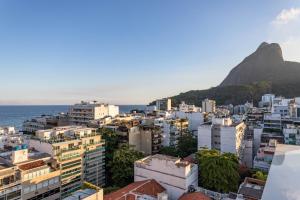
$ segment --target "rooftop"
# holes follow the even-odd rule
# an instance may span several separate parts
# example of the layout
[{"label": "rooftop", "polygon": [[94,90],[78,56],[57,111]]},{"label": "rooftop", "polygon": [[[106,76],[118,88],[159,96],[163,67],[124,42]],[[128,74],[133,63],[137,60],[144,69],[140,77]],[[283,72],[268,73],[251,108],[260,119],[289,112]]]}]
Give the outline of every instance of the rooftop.
[{"label": "rooftop", "polygon": [[154,154],[156,155],[152,155],[144,158],[137,161],[135,162],[137,163],[141,163],[148,164],[154,159],[169,161],[174,162],[174,164],[180,167],[185,167],[192,163],[189,162],[178,157],[176,157],[160,154]]},{"label": "rooftop", "polygon": [[40,167],[46,165],[46,164],[43,160],[39,160],[37,161],[36,161],[20,165],[19,164],[19,169],[24,170],[28,170]]},{"label": "rooftop", "polygon": [[243,183],[241,185],[239,189],[238,193],[243,195],[244,197],[256,199],[261,199],[263,193],[265,182],[260,180],[247,177]]},{"label": "rooftop", "polygon": [[86,189],[82,190],[79,190],[73,193],[72,195],[65,198],[62,200],[77,200],[86,198],[96,193],[97,193],[97,191],[93,189]]},{"label": "rooftop", "polygon": [[157,197],[157,195],[166,191],[167,190],[154,180],[152,179],[150,180],[140,181],[132,183],[116,191],[111,193],[104,196],[104,200],[121,200],[130,199],[134,200],[136,199],[136,195],[146,195],[154,197]]},{"label": "rooftop", "polygon": [[195,192],[191,193],[186,193],[182,195],[179,199],[180,200],[211,200],[211,198],[200,192]]}]

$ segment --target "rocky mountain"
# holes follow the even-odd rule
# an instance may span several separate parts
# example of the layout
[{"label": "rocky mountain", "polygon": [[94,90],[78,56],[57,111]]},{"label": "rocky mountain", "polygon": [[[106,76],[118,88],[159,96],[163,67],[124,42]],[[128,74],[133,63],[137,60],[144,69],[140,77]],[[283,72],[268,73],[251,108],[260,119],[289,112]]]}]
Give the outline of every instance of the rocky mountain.
[{"label": "rocky mountain", "polygon": [[300,63],[292,62],[288,61],[284,61],[281,48],[278,43],[273,43],[269,44],[264,41],[257,49],[254,53],[244,59],[240,64],[233,68],[229,74],[219,86],[238,85],[243,85],[255,83],[262,81],[268,81],[272,83],[282,83],[300,81]]},{"label": "rocky mountain", "polygon": [[254,53],[247,57],[238,65],[232,69],[228,75],[219,86],[204,90],[193,90],[171,97],[173,106],[177,106],[182,101],[199,106],[201,106],[201,101],[206,98],[211,98],[216,100],[218,104],[241,104],[247,101],[252,101],[256,104],[260,99],[262,94],[269,93],[273,93],[277,95],[281,95],[287,97],[291,97],[300,96],[300,63],[285,61],[282,55],[282,51],[278,43],[270,43],[263,42]]}]

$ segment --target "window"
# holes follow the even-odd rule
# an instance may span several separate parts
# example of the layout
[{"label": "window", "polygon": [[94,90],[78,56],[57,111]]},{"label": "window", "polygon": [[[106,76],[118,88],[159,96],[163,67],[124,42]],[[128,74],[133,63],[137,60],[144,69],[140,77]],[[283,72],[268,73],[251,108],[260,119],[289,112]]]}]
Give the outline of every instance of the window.
[{"label": "window", "polygon": [[26,194],[30,192],[30,187],[26,187],[25,189],[24,187],[24,193]]},{"label": "window", "polygon": [[40,183],[38,184],[37,185],[37,189],[40,189],[44,186],[42,185],[44,184]]},{"label": "window", "polygon": [[36,190],[36,185],[33,185],[30,187],[30,191],[33,192]]},{"label": "window", "polygon": [[54,179],[50,179],[49,181],[49,185],[53,185],[54,183]]},{"label": "window", "polygon": [[47,187],[48,185],[48,181],[44,181],[43,183],[43,187]]}]

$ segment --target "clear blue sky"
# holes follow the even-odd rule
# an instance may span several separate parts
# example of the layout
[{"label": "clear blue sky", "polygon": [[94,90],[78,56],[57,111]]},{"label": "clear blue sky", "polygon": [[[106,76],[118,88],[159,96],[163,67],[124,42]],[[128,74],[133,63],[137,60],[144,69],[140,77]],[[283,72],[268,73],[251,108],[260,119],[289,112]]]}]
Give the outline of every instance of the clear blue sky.
[{"label": "clear blue sky", "polygon": [[0,73],[1,77],[0,92],[0,104],[68,104],[78,102],[82,100],[95,100],[120,104],[144,104],[154,99],[173,95],[193,89],[204,89],[218,85],[229,72],[231,68],[238,64],[243,58],[255,50],[260,43],[264,41],[281,43],[285,59],[300,61],[300,49],[299,15],[300,1],[295,0],[237,1],[219,0],[212,1],[186,0],[112,0],[102,1],[50,0],[46,1],[36,0],[0,0]]}]

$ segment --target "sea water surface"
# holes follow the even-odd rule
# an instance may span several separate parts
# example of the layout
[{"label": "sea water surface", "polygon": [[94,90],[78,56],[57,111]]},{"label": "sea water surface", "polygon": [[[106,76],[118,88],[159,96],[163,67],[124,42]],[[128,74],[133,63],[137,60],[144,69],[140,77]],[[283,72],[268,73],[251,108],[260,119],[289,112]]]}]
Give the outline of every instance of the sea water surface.
[{"label": "sea water surface", "polygon": [[[17,128],[17,129],[21,129],[22,125],[22,123],[26,120],[43,115],[54,115],[63,112],[63,113],[67,113],[69,109],[69,105],[41,105],[43,106],[38,105],[34,106],[30,105],[31,106],[0,106],[0,126],[13,126]],[[127,113],[134,109],[144,110],[146,106],[142,105],[119,105],[120,114],[121,113]]]}]

